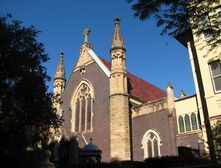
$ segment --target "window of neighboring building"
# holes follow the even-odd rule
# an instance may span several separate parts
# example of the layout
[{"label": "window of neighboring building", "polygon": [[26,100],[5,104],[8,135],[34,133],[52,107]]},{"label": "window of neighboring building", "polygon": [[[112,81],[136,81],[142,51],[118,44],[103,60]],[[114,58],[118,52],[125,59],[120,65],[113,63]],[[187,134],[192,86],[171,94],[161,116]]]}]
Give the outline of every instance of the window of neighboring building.
[{"label": "window of neighboring building", "polygon": [[194,113],[193,114],[192,112],[191,117],[192,130],[197,130],[198,129],[197,122],[196,114]]},{"label": "window of neighboring building", "polygon": [[159,134],[154,130],[153,129],[149,129],[144,135],[142,141],[142,147],[144,150],[144,158],[159,157],[160,155],[160,142],[161,144]]},{"label": "window of neighboring building", "polygon": [[191,131],[190,120],[190,119],[189,115],[186,114],[184,118],[185,121],[186,131]]},{"label": "window of neighboring building", "polygon": [[221,65],[220,60],[215,60],[217,61],[214,61],[210,63],[209,64],[211,72],[212,80],[213,80],[214,88],[216,92],[221,91]]},{"label": "window of neighboring building", "polygon": [[216,10],[218,25],[219,23],[219,28],[221,28],[221,8],[217,8]]},{"label": "window of neighboring building", "polygon": [[78,88],[76,93],[75,95],[74,102],[75,100],[74,107],[75,111],[74,112],[74,130],[75,132],[79,132],[90,131],[92,128],[92,103],[93,101],[92,96],[92,92],[90,88],[86,83],[82,83]]},{"label": "window of neighboring building", "polygon": [[179,131],[180,133],[185,132],[184,125],[183,117],[181,116],[180,115],[178,120],[179,126]]},{"label": "window of neighboring building", "polygon": [[199,30],[203,32],[202,34],[201,34],[204,40],[210,40],[212,37],[213,36],[211,31],[212,29],[210,21],[208,14],[204,14],[206,15],[202,15],[199,19]]},{"label": "window of neighboring building", "polygon": [[193,112],[194,113],[189,113],[182,116],[182,115],[179,116],[177,121],[178,123],[179,129],[179,133],[183,133],[188,132],[192,130],[193,131],[200,129],[201,128],[200,124],[201,126],[199,115],[199,113]]}]

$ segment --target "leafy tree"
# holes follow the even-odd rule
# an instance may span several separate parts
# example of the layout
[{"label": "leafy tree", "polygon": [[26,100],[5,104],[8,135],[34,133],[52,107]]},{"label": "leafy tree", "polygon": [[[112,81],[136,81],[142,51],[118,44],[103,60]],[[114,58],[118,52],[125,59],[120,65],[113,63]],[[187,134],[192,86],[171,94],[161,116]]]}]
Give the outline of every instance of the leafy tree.
[{"label": "leafy tree", "polygon": [[221,161],[221,120],[217,121],[217,123],[213,126],[212,130],[214,138],[214,142],[215,146],[216,154],[218,160]]},{"label": "leafy tree", "polygon": [[23,151],[30,149],[34,149],[47,144],[50,133],[49,129],[52,128],[56,129],[61,125],[62,119],[56,115],[55,109],[52,108],[51,95],[47,91],[47,87],[45,83],[49,80],[49,78],[46,73],[46,69],[42,64],[48,60],[48,56],[44,52],[44,48],[43,44],[38,42],[37,39],[39,32],[36,28],[32,26],[27,28],[22,26],[20,21],[16,21],[12,20],[10,15],[5,16],[0,16],[0,142],[1,146],[0,151],[1,156],[8,158],[16,159]]},{"label": "leafy tree", "polygon": [[210,8],[214,4],[218,4],[221,2],[218,0],[127,0],[129,3],[133,3],[131,8],[135,11],[134,16],[138,18],[143,21],[153,16],[156,20],[156,26],[162,26],[163,28],[161,34],[167,33],[172,36],[176,36],[182,33],[186,32],[190,30],[190,26],[196,30],[195,34],[199,35],[203,33],[207,35],[208,34],[212,34],[214,37],[207,41],[212,47],[215,47],[221,43],[220,36],[221,32],[220,25],[220,20],[217,20],[218,15],[209,16],[208,23],[205,24],[205,17],[209,12],[214,12],[214,8]]}]

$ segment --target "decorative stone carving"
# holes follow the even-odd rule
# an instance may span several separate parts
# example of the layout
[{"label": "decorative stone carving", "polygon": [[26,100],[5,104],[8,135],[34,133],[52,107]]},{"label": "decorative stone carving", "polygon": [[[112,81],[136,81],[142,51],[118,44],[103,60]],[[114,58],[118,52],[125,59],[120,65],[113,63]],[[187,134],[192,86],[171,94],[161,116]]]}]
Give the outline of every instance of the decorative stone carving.
[{"label": "decorative stone carving", "polygon": [[165,98],[155,101],[151,102],[148,102],[137,107],[132,109],[132,118],[148,114],[154,112],[160,111],[166,109],[167,109],[167,99]]}]

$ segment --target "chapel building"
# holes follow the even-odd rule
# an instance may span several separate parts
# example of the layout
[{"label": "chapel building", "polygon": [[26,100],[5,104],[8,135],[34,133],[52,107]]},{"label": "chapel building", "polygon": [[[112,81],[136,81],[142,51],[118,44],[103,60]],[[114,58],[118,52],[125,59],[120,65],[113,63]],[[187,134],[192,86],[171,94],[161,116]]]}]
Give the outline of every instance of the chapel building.
[{"label": "chapel building", "polygon": [[102,161],[121,160],[142,160],[148,157],[156,157],[165,155],[169,156],[178,154],[176,143],[176,134],[177,130],[173,87],[168,83],[167,92],[147,82],[126,70],[126,50],[120,28],[120,19],[115,17],[114,24],[114,31],[110,53],[111,63],[97,56],[92,48],[92,44],[88,42],[89,29],[85,29],[84,35],[85,39],[80,50],[80,56],[65,87],[65,75],[63,61],[63,53],[60,53],[60,59],[54,80],[54,93],[62,95],[62,104],[57,106],[59,112],[62,108],[64,119],[64,127],[63,133],[66,138],[70,138],[72,136],[76,136],[81,147],[88,143],[90,138],[93,138],[93,143],[97,145],[102,151]]},{"label": "chapel building", "polygon": [[[112,46],[110,50],[110,62],[96,55],[92,48],[92,44],[88,41],[89,29],[85,29],[84,34],[85,39],[80,50],[79,57],[70,77],[66,84],[63,60],[63,52],[60,53],[60,59],[54,79],[54,95],[61,99],[62,104],[54,104],[58,111],[63,114],[64,119],[63,136],[68,139],[73,136],[77,138],[80,147],[83,148],[92,138],[94,143],[102,150],[102,161],[108,162],[112,160],[135,160],[139,161],[147,158],[163,156],[174,156],[183,154],[181,149],[188,149],[189,153],[199,157],[204,157],[208,150],[207,140],[209,135],[207,129],[208,125],[212,127],[214,123],[221,119],[221,64],[220,45],[212,49],[207,41],[213,39],[213,35],[204,34],[196,35],[196,30],[191,29],[192,39],[184,34],[176,37],[184,46],[188,48],[196,92],[194,95],[186,95],[182,90],[179,98],[175,97],[172,85],[168,84],[165,91],[157,87],[127,71],[126,66],[126,49],[120,28],[120,19],[115,17],[114,24],[114,30],[112,42]],[[214,16],[220,24],[221,23],[220,4],[211,7],[213,12],[203,14],[205,23],[198,23],[204,25],[215,26],[209,23],[209,16]],[[205,112],[205,104],[207,108]]]}]

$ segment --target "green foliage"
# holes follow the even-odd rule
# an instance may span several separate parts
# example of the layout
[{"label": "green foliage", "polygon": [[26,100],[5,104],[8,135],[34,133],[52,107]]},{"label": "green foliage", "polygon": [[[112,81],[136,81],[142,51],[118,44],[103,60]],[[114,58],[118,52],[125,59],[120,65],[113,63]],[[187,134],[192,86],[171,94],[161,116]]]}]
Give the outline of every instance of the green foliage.
[{"label": "green foliage", "polygon": [[[134,16],[138,18],[143,21],[151,17],[155,17],[157,27],[162,26],[163,28],[161,35],[167,33],[172,36],[176,36],[180,34],[189,30],[190,26],[196,30],[196,35],[200,35],[203,33],[208,34],[212,34],[213,38],[212,38],[206,42],[210,43],[214,47],[221,43],[219,38],[221,33],[221,29],[219,28],[220,22],[217,18],[217,15],[209,16],[209,20],[212,28],[205,28],[206,25],[199,25],[202,20],[202,15],[207,15],[208,13],[215,12],[215,9],[211,7],[214,4],[218,4],[221,2],[218,0],[126,0],[130,3],[132,3],[132,9],[135,11]],[[190,20],[191,17],[191,22]]]},{"label": "green foliage", "polygon": [[32,26],[27,28],[22,26],[20,21],[15,21],[11,20],[11,15],[0,16],[0,92],[0,145],[1,143],[0,153],[4,155],[10,155],[15,158],[19,152],[20,153],[27,149],[34,149],[40,146],[44,146],[47,142],[50,133],[48,128],[58,128],[61,124],[62,120],[56,114],[52,106],[51,99],[51,95],[47,93],[47,88],[45,83],[49,80],[49,78],[46,73],[46,69],[42,64],[48,60],[48,56],[44,52],[44,48],[43,44],[38,42],[37,39],[39,32],[37,29]]},{"label": "green foliage", "polygon": [[217,123],[212,127],[212,131],[214,140],[214,144],[217,158],[217,160],[221,161],[221,120],[217,121]]}]

